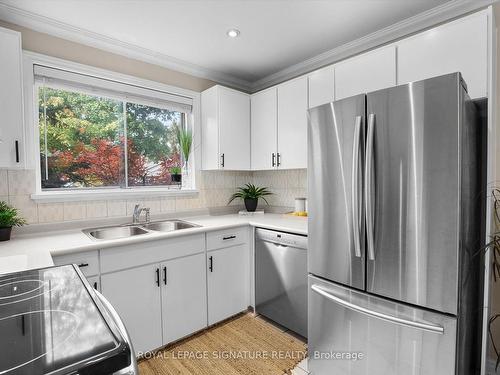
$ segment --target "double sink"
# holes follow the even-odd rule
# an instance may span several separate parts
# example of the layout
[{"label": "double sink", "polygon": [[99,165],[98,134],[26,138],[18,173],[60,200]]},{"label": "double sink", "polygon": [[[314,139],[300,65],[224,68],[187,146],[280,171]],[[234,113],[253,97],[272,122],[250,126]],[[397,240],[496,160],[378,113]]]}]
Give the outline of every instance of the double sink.
[{"label": "double sink", "polygon": [[149,222],[138,224],[128,224],[122,225],[88,229],[83,230],[82,232],[94,240],[107,240],[127,238],[139,235],[143,235],[155,232],[170,232],[178,230],[193,228],[200,226],[195,224],[180,220],[175,219],[173,220],[168,220]]}]

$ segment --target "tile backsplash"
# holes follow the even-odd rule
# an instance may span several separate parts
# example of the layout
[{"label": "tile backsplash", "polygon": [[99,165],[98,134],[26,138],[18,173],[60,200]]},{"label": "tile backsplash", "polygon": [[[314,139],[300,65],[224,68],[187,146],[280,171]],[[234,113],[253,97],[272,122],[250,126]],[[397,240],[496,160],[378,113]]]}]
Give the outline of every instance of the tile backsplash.
[{"label": "tile backsplash", "polygon": [[[190,197],[157,196],[149,198],[61,202],[37,203],[30,198],[31,194],[35,192],[35,170],[0,170],[0,201],[5,201],[17,208],[30,224],[41,223],[48,223],[110,217],[131,216],[136,203],[150,207],[152,214],[167,213],[226,206],[229,199],[235,188],[249,182],[253,183],[259,186],[267,186],[275,194],[267,198],[271,206],[293,207],[295,197],[307,196],[307,173],[305,169],[300,170],[244,172],[224,171],[198,171],[196,176],[197,188],[200,192],[198,195]],[[242,202],[233,202],[235,206]]]}]

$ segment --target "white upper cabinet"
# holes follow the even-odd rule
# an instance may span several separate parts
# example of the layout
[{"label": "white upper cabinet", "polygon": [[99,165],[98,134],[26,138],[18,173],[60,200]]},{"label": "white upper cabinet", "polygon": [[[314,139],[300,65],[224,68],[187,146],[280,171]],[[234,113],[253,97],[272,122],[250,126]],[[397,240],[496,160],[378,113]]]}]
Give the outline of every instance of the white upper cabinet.
[{"label": "white upper cabinet", "polygon": [[250,170],[250,95],[218,85],[217,85],[201,93],[202,133],[202,169],[207,170],[219,169],[236,170]]},{"label": "white upper cabinet", "polygon": [[488,39],[488,16],[486,12],[481,12],[443,25],[398,42],[398,85],[450,73],[461,72],[468,87],[469,95],[473,98],[483,97],[487,95]]},{"label": "white upper cabinet", "polygon": [[22,153],[24,136],[23,98],[22,89],[22,58],[21,35],[20,33],[8,29],[0,28],[0,104],[0,111],[1,115],[0,126],[0,168],[21,168],[24,164],[24,158]]},{"label": "white upper cabinet", "polygon": [[263,170],[274,169],[276,166],[277,140],[277,88],[275,87],[256,93],[251,96],[251,166],[253,170]]},{"label": "white upper cabinet", "polygon": [[346,60],[335,65],[335,99],[338,100],[344,98],[385,88],[391,87],[396,85],[396,48],[393,44]]},{"label": "white upper cabinet", "polygon": [[307,168],[307,124],[308,86],[307,77],[305,76],[278,85],[278,145],[277,166],[281,169],[290,169]]},{"label": "white upper cabinet", "polygon": [[334,66],[328,66],[328,67],[320,69],[309,74],[308,78],[309,100],[309,108],[311,108],[334,101],[335,99],[334,95],[335,93],[335,83]]}]

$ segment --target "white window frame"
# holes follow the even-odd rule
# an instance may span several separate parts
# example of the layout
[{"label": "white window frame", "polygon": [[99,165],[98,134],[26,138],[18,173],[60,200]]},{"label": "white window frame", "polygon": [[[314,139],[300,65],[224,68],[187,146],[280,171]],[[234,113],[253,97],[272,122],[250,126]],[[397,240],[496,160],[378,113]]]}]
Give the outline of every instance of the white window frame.
[{"label": "white window frame", "polygon": [[[139,198],[155,196],[196,196],[200,193],[196,188],[196,182],[195,177],[201,165],[201,130],[200,93],[198,92],[144,79],[103,69],[44,55],[28,51],[23,51],[23,64],[24,76],[23,80],[24,90],[27,159],[27,168],[35,170],[36,179],[35,183],[36,187],[35,193],[31,195],[31,199],[40,202],[54,202]],[[189,166],[193,188],[181,190],[158,186],[154,187],[141,187],[100,189],[62,190],[53,191],[41,190],[40,149],[38,123],[38,95],[36,88],[34,73],[34,65],[41,65],[99,78],[118,82],[138,87],[186,97],[192,99],[193,133],[192,155],[189,162]]]}]

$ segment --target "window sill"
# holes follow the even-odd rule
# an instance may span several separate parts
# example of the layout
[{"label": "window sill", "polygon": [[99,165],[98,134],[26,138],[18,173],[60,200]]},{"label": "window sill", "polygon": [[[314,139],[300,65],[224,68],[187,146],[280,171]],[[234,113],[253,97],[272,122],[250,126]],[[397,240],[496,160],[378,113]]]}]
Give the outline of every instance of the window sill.
[{"label": "window sill", "polygon": [[127,189],[114,189],[78,191],[73,190],[69,191],[45,191],[36,193],[31,195],[31,199],[39,203],[56,202],[81,201],[106,200],[115,200],[137,198],[146,198],[158,196],[171,197],[192,197],[198,195],[199,191],[194,189],[179,190],[164,188],[148,188]]}]

